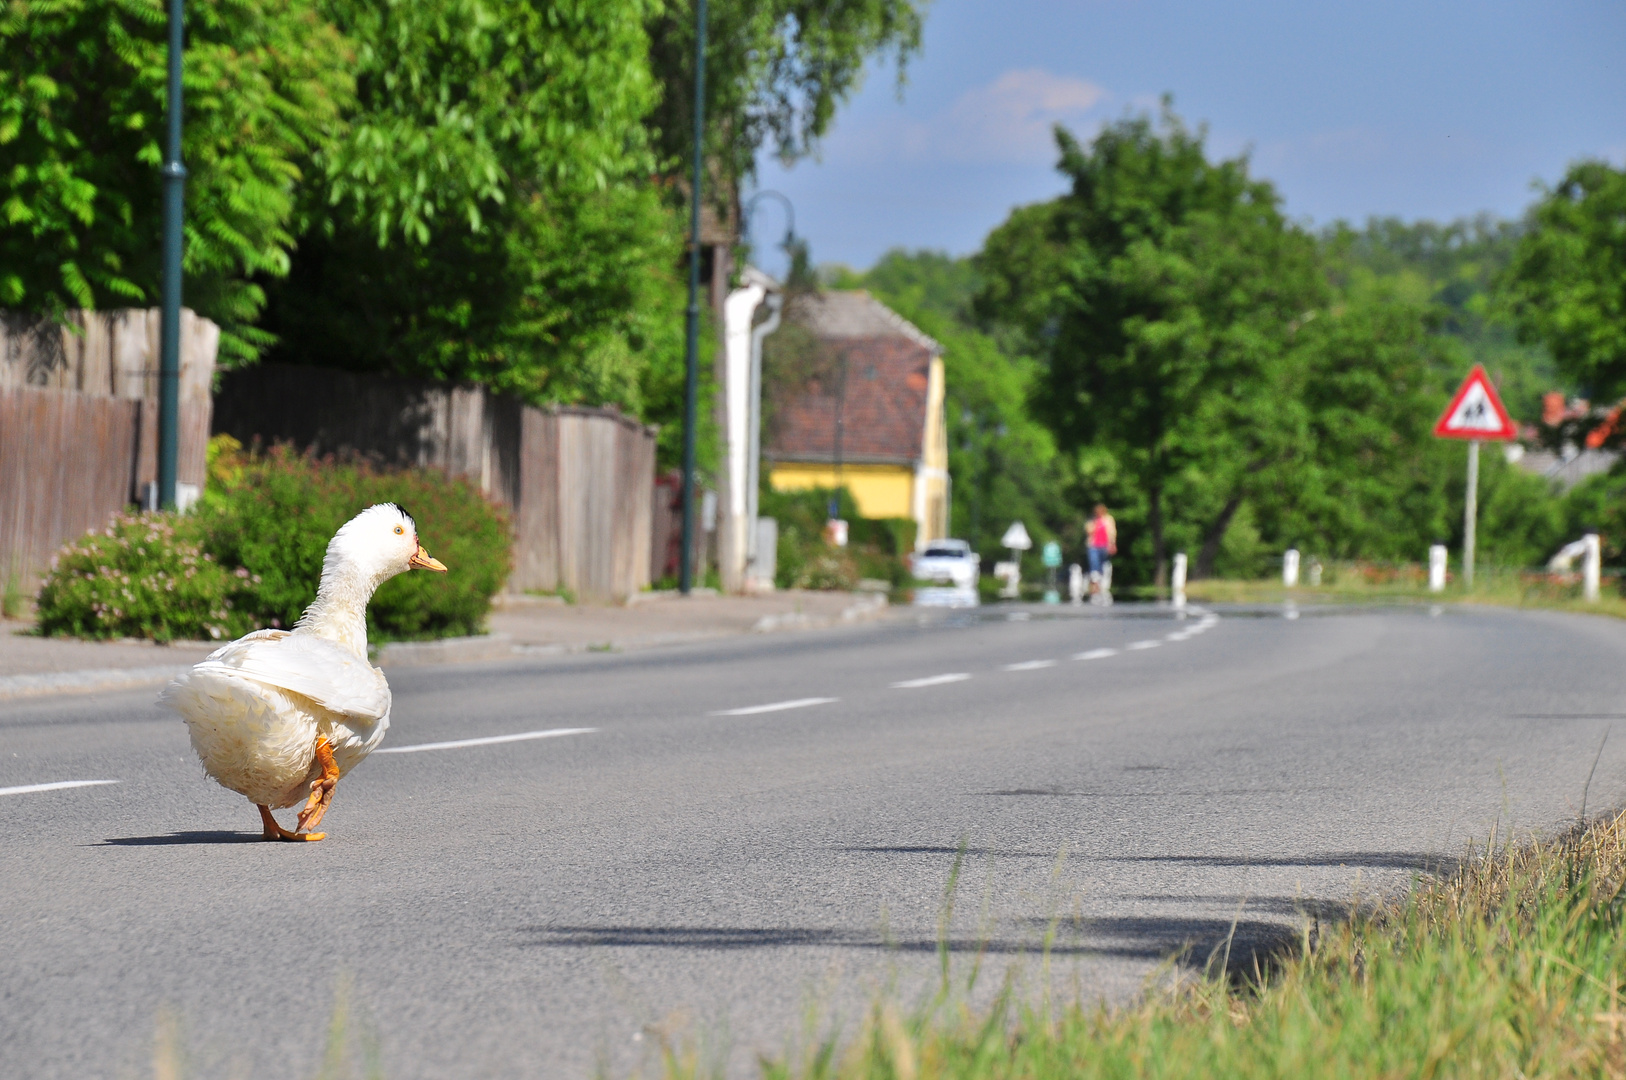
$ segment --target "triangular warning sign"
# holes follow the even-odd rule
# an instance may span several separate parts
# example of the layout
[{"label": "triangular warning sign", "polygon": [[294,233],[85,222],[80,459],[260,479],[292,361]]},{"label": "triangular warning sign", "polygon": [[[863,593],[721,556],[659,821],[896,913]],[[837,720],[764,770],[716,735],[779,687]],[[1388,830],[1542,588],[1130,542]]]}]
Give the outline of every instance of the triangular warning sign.
[{"label": "triangular warning sign", "polygon": [[1434,428],[1434,434],[1438,437],[1478,440],[1515,440],[1518,435],[1517,429],[1499,398],[1482,365],[1476,364]]}]

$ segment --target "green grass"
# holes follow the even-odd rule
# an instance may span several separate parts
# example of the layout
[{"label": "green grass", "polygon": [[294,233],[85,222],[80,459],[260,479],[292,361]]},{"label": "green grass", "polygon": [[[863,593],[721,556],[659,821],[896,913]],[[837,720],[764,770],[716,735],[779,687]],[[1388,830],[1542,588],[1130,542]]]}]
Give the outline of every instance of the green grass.
[{"label": "green grass", "polygon": [[[1621,991],[1626,974],[1623,891],[1626,887],[1626,814],[1596,821],[1551,841],[1487,846],[1439,877],[1421,879],[1406,898],[1369,908],[1343,923],[1307,928],[1295,949],[1239,976],[1214,963],[1212,976],[1152,981],[1141,1002],[1126,1006],[1024,1004],[1007,994],[992,1010],[978,1012],[946,999],[911,1015],[886,1002],[876,1004],[858,1030],[820,1040],[793,1057],[762,1062],[769,1080],[1036,1080],[1107,1077],[1383,1078],[1396,1077],[1581,1077],[1626,1075],[1626,1017]],[[675,1080],[702,1075],[694,1058],[673,1053],[666,1060],[666,1075]]]},{"label": "green grass", "polygon": [[1473,590],[1463,588],[1459,580],[1452,580],[1442,594],[1428,591],[1421,567],[1401,565],[1392,567],[1357,564],[1328,565],[1321,585],[1287,588],[1278,580],[1202,580],[1187,585],[1188,599],[1201,603],[1281,603],[1291,599],[1302,602],[1398,602],[1472,604],[1580,612],[1626,618],[1626,598],[1621,595],[1618,580],[1604,579],[1599,600],[1590,603],[1582,598],[1580,582],[1538,572],[1506,568],[1479,568]]}]

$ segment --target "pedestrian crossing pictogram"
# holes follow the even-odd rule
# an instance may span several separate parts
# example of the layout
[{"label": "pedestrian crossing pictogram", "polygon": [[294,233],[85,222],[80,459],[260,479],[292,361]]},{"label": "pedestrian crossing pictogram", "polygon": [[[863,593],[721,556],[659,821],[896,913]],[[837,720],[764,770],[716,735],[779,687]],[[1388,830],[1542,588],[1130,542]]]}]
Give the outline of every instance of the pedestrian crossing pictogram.
[{"label": "pedestrian crossing pictogram", "polygon": [[1436,425],[1433,433],[1440,437],[1479,440],[1513,440],[1517,438],[1517,429],[1499,398],[1483,366],[1476,364]]}]

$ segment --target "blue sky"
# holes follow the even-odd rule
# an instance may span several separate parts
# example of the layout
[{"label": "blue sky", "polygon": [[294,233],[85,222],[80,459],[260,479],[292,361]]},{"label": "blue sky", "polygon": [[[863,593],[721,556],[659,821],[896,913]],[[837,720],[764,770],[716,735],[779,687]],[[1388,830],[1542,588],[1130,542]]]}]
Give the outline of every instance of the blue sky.
[{"label": "blue sky", "polygon": [[[765,154],[758,183],[788,195],[816,262],[866,267],[892,246],[971,253],[1013,207],[1061,192],[1050,128],[1058,120],[1084,136],[1128,110],[1154,108],[1165,91],[1187,122],[1208,124],[1211,151],[1227,156],[1249,151],[1255,174],[1275,181],[1291,217],[1316,224],[1382,215],[1445,220],[1484,211],[1515,217],[1532,201],[1534,180],[1555,181],[1569,162],[1585,155],[1626,162],[1626,0],[1548,0],[1544,2],[1381,0],[1219,2],[1215,0],[939,0],[928,9],[924,53],[911,64],[901,102],[891,68],[873,70],[861,92],[842,108],[817,160],[805,160],[786,170]],[[758,245],[770,244],[782,231],[780,210],[763,201]],[[783,261],[764,252],[764,265],[776,271]]]}]

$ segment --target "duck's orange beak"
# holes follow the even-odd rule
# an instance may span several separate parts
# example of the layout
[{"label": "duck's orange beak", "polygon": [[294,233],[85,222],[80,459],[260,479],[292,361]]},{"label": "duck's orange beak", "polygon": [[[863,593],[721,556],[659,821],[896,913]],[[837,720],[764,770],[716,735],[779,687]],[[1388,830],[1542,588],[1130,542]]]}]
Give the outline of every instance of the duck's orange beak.
[{"label": "duck's orange beak", "polygon": [[409,567],[429,570],[446,574],[448,568],[430,555],[420,542],[415,552],[409,559]]}]

